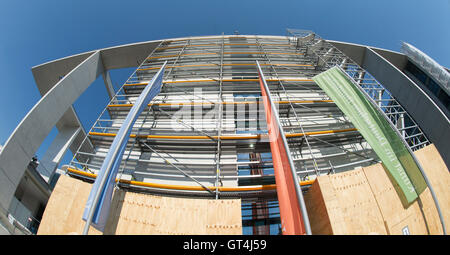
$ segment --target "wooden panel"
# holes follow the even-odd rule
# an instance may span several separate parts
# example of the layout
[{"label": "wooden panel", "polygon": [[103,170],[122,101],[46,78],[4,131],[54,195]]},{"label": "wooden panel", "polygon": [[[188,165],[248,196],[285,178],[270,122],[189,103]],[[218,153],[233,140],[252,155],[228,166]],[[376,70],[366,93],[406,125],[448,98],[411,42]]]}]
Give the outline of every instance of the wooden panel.
[{"label": "wooden panel", "polygon": [[[439,202],[440,208],[443,214],[444,219],[447,232],[450,228],[450,175],[449,170],[443,160],[433,143],[415,152],[416,156],[420,162],[433,188]],[[438,213],[431,196],[430,191],[424,192],[420,195],[423,205],[423,209],[429,222],[436,221],[436,223],[432,223],[430,227],[430,234],[442,234],[442,227],[438,217]]]},{"label": "wooden panel", "polygon": [[206,234],[223,234],[225,233],[242,235],[242,225],[241,208],[241,204],[240,200],[223,200],[219,201],[213,200],[208,200],[207,205],[206,203],[208,214],[207,212],[206,230]]},{"label": "wooden panel", "polygon": [[104,234],[161,234],[176,235],[181,234],[185,235],[208,234],[242,234],[241,205],[240,200],[221,200],[199,199],[180,198],[156,196],[151,195],[120,191],[124,194],[122,201],[117,204],[122,207],[115,210],[116,215],[110,217],[114,219],[107,223],[112,225],[117,225],[116,230],[110,230]]},{"label": "wooden panel", "polygon": [[[362,169],[355,170],[328,176],[320,176],[316,181],[314,189],[307,199],[308,207],[308,212],[314,234],[330,234],[330,227],[332,234],[386,234],[383,218],[377,206],[375,197],[373,196]],[[320,192],[318,192],[317,188],[320,188]],[[329,222],[329,226],[325,225]],[[313,204],[310,203],[315,200]]]},{"label": "wooden panel", "polygon": [[[442,234],[442,228],[435,205],[428,188],[420,195],[418,200],[408,205],[404,205],[398,195],[398,187],[390,178],[388,172],[384,169],[382,164],[376,164],[371,166],[334,175],[318,177],[316,181],[305,196],[305,201],[310,219],[313,234],[368,234],[373,233],[402,235],[406,231],[410,234]],[[431,145],[414,152],[421,163],[436,193],[448,228],[450,220],[450,175],[444,162],[434,146]]]},{"label": "wooden panel", "polygon": [[[46,210],[44,212],[37,234],[81,234],[84,226],[84,221],[81,219],[85,204],[90,190],[91,184],[87,183],[65,176],[60,176],[57,183],[47,204]],[[93,228],[90,228],[89,234],[101,234],[101,232]]]},{"label": "wooden panel", "polygon": [[[328,207],[331,208],[330,201],[330,196],[335,196],[334,192],[326,192],[327,186],[325,183],[329,183],[329,179],[328,176],[320,176],[320,180],[316,180],[304,196],[305,204],[308,212],[308,216],[310,221],[311,229],[312,234],[316,234],[329,235],[333,234],[330,221],[330,215],[328,214],[327,207],[324,200],[326,199],[328,202]],[[334,215],[337,213],[333,213]]]},{"label": "wooden panel", "polygon": [[374,195],[379,208],[383,217],[388,234],[403,234],[402,229],[407,228],[410,234],[428,234],[428,232],[423,213],[417,201],[412,203],[409,207],[405,208],[399,196],[398,197],[396,186],[390,179],[382,164],[377,164],[364,168],[363,170]]},{"label": "wooden panel", "polygon": [[[402,230],[407,226],[409,234],[418,234],[422,235],[431,234],[442,234],[442,228],[437,210],[429,188],[420,194],[419,199],[406,208],[402,204],[395,191],[396,184],[389,180],[388,176],[380,164],[365,168],[365,172],[371,186],[376,197],[386,223],[386,228],[390,234],[404,234]],[[447,228],[448,228],[450,219],[450,199],[448,195],[450,191],[450,175],[445,164],[434,145],[430,145],[414,152],[422,166],[438,198]]]},{"label": "wooden panel", "polygon": [[[104,234],[181,234],[185,235],[206,234],[242,234],[241,203],[239,199],[220,200],[208,199],[193,199],[157,196],[117,190],[114,194],[110,214]],[[52,234],[81,234],[85,223],[81,218],[88,195],[92,185],[88,183],[66,176],[61,176],[50,198],[38,231],[39,235]],[[103,234],[91,226],[89,234]]]},{"label": "wooden panel", "polygon": [[386,234],[386,232],[382,216],[377,206],[375,198],[372,193],[369,185],[362,169],[357,169],[355,170],[333,175],[330,176],[330,182],[334,188],[337,200],[342,213],[342,217],[337,218],[336,221],[342,224],[333,226],[333,234]]}]

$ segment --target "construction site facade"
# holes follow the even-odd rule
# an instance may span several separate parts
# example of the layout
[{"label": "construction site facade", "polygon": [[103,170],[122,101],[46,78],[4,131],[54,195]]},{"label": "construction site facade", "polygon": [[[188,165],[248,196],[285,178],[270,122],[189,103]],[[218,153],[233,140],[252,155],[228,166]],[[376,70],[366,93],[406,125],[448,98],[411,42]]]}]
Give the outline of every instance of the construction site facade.
[{"label": "construction site facade", "polygon": [[[310,31],[288,29],[286,36],[237,35],[202,36],[160,40],[108,48],[80,54],[43,64],[32,69],[42,98],[24,119],[4,146],[0,155],[2,207],[5,226],[9,223],[15,227],[4,227],[11,233],[65,234],[80,233],[84,223],[81,216],[86,199],[119,130],[144,89],[164,66],[161,91],[146,106],[134,123],[115,177],[114,196],[106,229],[101,232],[92,228],[89,233],[120,234],[233,234],[274,235],[285,233],[284,225],[289,219],[279,214],[283,198],[275,153],[271,138],[271,123],[279,126],[278,138],[283,149],[280,154],[289,162],[300,191],[285,205],[299,212],[301,231],[294,234],[443,234],[448,216],[448,167],[450,163],[449,91],[448,68],[438,77],[416,58],[421,54],[406,50],[402,53],[366,46],[327,40]],[[425,208],[412,204],[405,206],[397,197],[396,185],[383,170],[382,161],[373,148],[344,112],[312,77],[337,66],[356,84],[393,128],[409,151],[416,155],[429,178],[429,188],[420,197],[429,207]],[[110,100],[91,128],[82,126],[71,104],[102,74]],[[59,133],[37,166],[30,168],[30,159],[55,125]],[[134,72],[118,90],[114,90],[108,70],[134,66]],[[11,208],[14,203],[27,208],[30,220],[19,220]],[[64,165],[59,164],[67,149],[73,153],[72,161]],[[381,203],[399,204],[398,211],[388,213]],[[31,194],[38,204],[17,198],[21,189],[24,197]],[[34,189],[29,188],[22,178],[32,175]],[[381,225],[364,223],[365,218],[386,223]],[[381,179],[385,180],[384,189],[376,191]],[[411,219],[399,218],[406,210]],[[269,109],[277,114],[276,118],[267,113]],[[427,169],[440,168],[441,172],[431,172]]]}]

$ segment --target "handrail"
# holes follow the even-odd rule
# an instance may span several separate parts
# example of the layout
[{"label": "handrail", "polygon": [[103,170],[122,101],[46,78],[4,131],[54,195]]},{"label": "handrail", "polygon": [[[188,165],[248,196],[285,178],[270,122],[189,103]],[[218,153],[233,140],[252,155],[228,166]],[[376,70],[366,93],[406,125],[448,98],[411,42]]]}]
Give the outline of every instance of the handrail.
[{"label": "handrail", "polygon": [[[193,65],[187,65],[169,66],[165,68],[176,68],[195,67],[199,67],[216,66],[220,66],[220,64],[197,64]],[[222,64],[222,66],[254,66],[257,64],[249,63],[234,63],[230,64]],[[271,65],[278,66],[307,66],[312,67],[312,65],[304,64],[291,64],[287,63],[285,64],[273,64]],[[151,67],[149,68],[145,68],[137,69],[138,71],[151,70],[156,70],[161,68],[159,67]],[[268,66],[271,64],[260,64],[263,66]]]},{"label": "handrail", "polygon": [[[235,102],[183,102],[161,103],[152,103],[147,105],[150,106],[167,106],[188,105],[206,105],[221,104],[225,105],[232,104],[255,104],[260,102],[254,101],[243,101],[239,102],[233,101]],[[279,104],[300,103],[331,103],[334,101],[330,100],[293,100],[289,101],[276,101],[273,103]],[[106,107],[131,107],[134,105],[132,104],[111,104]]]},{"label": "handrail", "polygon": [[[305,55],[302,53],[296,53],[276,52],[269,52],[265,53],[261,52],[223,52],[224,55],[241,55],[245,54],[254,55],[271,54],[290,55]],[[207,52],[209,53],[196,53],[182,54],[181,56],[201,55],[217,55],[221,53],[211,52]],[[160,56],[148,57],[147,60],[153,59],[166,58],[176,57],[179,55],[168,55],[164,56]]]},{"label": "handrail", "polygon": [[[217,80],[215,79],[203,79],[201,80],[183,80],[167,81],[163,81],[164,84],[179,83],[183,83],[204,82],[217,82]],[[265,80],[269,82],[282,81],[296,81],[313,82],[313,80],[311,79],[294,79],[285,78],[281,79],[267,79]],[[253,82],[257,82],[260,80],[256,79],[224,79],[221,81],[226,82],[243,82],[241,81],[249,82],[249,81]],[[134,83],[130,84],[124,84],[124,86],[145,86],[148,84],[146,83]]]},{"label": "handrail", "polygon": [[[225,43],[224,46],[255,46],[258,44],[254,43]],[[220,44],[216,44],[212,43],[213,44],[195,44],[185,46],[187,47],[194,47],[211,46],[220,46]],[[162,47],[157,50],[173,49],[176,48],[181,48],[185,45],[176,45],[178,46],[174,46]],[[290,46],[290,44],[264,44],[262,45],[280,46]]]}]

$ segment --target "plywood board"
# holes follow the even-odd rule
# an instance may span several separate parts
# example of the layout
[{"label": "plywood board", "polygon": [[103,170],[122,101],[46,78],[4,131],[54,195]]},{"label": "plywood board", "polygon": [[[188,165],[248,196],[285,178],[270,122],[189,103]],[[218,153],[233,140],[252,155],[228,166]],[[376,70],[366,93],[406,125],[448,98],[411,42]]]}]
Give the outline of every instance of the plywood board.
[{"label": "plywood board", "polygon": [[[331,235],[333,233],[330,221],[330,214],[328,213],[327,204],[330,211],[332,206],[330,203],[331,199],[330,196],[335,196],[334,192],[327,192],[326,189],[329,182],[328,176],[321,176],[320,179],[313,183],[313,184],[304,196],[305,204],[307,208],[308,216],[310,221],[311,229],[312,234]],[[325,205],[325,198],[329,202]],[[333,216],[337,215],[333,212]]]},{"label": "plywood board", "polygon": [[[442,234],[441,224],[429,187],[419,195],[419,199],[408,205],[404,205],[398,196],[398,188],[389,176],[381,163],[370,166],[338,174],[327,176],[319,176],[306,195],[305,198],[313,234],[393,234],[397,235],[408,234]],[[446,224],[446,228],[449,230],[450,214],[450,175],[445,164],[433,144],[414,152],[423,167],[437,195]]]},{"label": "plywood board", "polygon": [[[419,199],[407,206],[402,205],[395,191],[396,184],[389,179],[381,164],[376,165],[364,168],[366,176],[371,186],[385,221],[387,230],[389,234],[396,234],[400,235],[405,234],[405,228],[409,234],[416,234],[423,235],[430,234],[434,235],[443,233],[441,224],[437,210],[429,188],[428,188],[419,195]],[[446,166],[440,155],[434,145],[429,145],[414,152],[416,156],[423,168],[437,196],[444,218],[448,229],[450,218],[450,198],[448,195],[450,191],[450,175]]]},{"label": "plywood board", "polygon": [[330,176],[330,182],[334,188],[341,212],[342,217],[336,219],[338,223],[341,222],[341,225],[337,225],[333,227],[333,233],[336,234],[387,234],[386,233],[382,216],[378,209],[375,198],[372,193],[369,185],[362,169],[358,169],[333,175]]},{"label": "plywood board", "polygon": [[[242,235],[242,226],[241,207],[240,200],[223,200],[219,201],[213,200],[208,200],[206,205],[207,209],[206,230],[206,234],[221,234],[225,233]],[[236,208],[231,210],[227,208]],[[239,208],[239,210],[236,209]]]},{"label": "plywood board", "polygon": [[[416,156],[420,162],[433,188],[440,206],[446,226],[447,232],[450,228],[450,175],[449,170],[446,165],[435,146],[431,144],[415,152]],[[423,209],[429,221],[439,221],[436,223],[431,224],[430,229],[431,234],[442,234],[442,227],[438,218],[438,214],[430,193],[429,191],[421,193],[420,197],[423,204]]]},{"label": "plywood board", "polygon": [[[87,183],[65,176],[60,176],[57,183],[47,204],[46,210],[44,212],[37,234],[81,234],[84,226],[84,221],[81,219],[85,204],[90,190],[91,184]],[[89,234],[101,234],[101,232],[93,228],[90,228]]]},{"label": "plywood board", "polygon": [[[168,197],[116,190],[113,197],[110,214],[104,234],[119,234],[123,235],[134,234],[158,234],[181,235],[212,234],[242,234],[241,201],[237,199],[216,200],[212,199],[199,199]],[[38,231],[39,235],[52,234],[81,234],[85,223],[81,218],[88,195],[92,185],[88,183],[66,176],[61,176],[50,198]],[[91,227],[90,234],[103,234]]]},{"label": "plywood board", "polygon": [[397,234],[399,235],[404,234],[402,230],[406,228],[409,234],[428,234],[427,226],[426,224],[424,215],[418,201],[414,202],[405,208],[398,194],[394,183],[389,178],[382,164],[376,164],[371,166],[363,168],[365,174],[369,184],[376,199],[376,202],[383,217],[388,234]]},{"label": "plywood board", "polygon": [[[308,212],[313,230],[313,234],[330,234],[330,227],[332,234],[386,234],[383,218],[377,206],[375,198],[372,193],[366,179],[362,169],[355,170],[328,176],[322,176],[318,177],[314,185],[313,192],[308,196],[307,203],[311,204],[311,200],[316,202],[308,206]],[[320,192],[316,189],[320,188]],[[329,226],[325,225],[329,222]]]}]

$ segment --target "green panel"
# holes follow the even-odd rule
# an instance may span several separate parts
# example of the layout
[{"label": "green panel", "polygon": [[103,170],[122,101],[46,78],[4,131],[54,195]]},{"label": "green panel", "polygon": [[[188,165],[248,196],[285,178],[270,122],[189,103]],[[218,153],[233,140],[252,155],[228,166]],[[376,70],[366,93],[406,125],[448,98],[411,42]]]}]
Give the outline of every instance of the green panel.
[{"label": "green panel", "polygon": [[383,115],[369,100],[357,86],[339,67],[334,67],[312,78],[327,94],[351,121],[374,150],[383,163],[390,176],[399,186],[404,196],[402,199],[406,199],[407,203],[414,201],[418,196],[427,186],[418,166],[400,138]]}]

